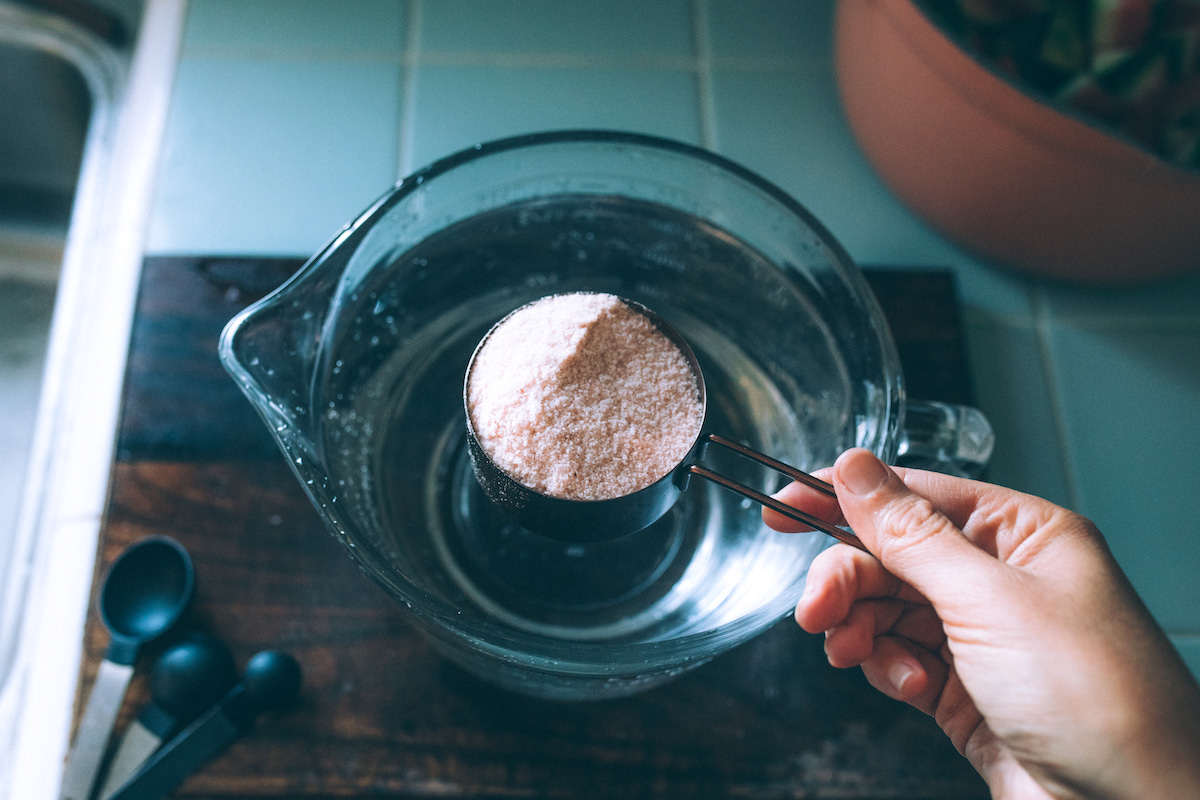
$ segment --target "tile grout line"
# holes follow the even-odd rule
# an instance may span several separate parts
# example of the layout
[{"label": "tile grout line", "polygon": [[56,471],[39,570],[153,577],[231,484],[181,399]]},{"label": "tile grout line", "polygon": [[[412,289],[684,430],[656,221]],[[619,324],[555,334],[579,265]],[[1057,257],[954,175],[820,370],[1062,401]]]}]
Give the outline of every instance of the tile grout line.
[{"label": "tile grout line", "polygon": [[408,0],[406,7],[405,51],[402,59],[401,96],[401,106],[399,124],[397,135],[397,163],[398,169],[397,182],[414,171],[414,132],[416,113],[416,77],[418,57],[420,50],[420,34],[423,12],[423,0]]},{"label": "tile grout line", "polygon": [[1050,327],[1049,312],[1043,288],[1033,284],[1030,288],[1033,304],[1034,327],[1043,377],[1046,384],[1055,432],[1056,443],[1062,465],[1068,498],[1072,509],[1081,513],[1077,478],[1068,440],[1067,422],[1064,411],[1062,394],[1050,342]]},{"label": "tile grout line", "polygon": [[[519,68],[605,69],[628,68],[672,72],[695,70],[697,57],[616,53],[576,54],[559,52],[449,51],[429,51],[419,54],[418,63],[453,66],[485,66]],[[395,50],[383,50],[372,53],[334,48],[328,50],[237,46],[192,46],[183,53],[188,60],[321,62],[396,63],[412,60],[408,54]],[[805,74],[828,71],[826,65],[801,58],[760,58],[717,56],[710,54],[705,58],[710,66],[752,74]]]},{"label": "tile grout line", "polygon": [[421,63],[451,66],[477,66],[519,68],[582,69],[635,69],[670,72],[690,71],[695,69],[695,57],[662,56],[614,53],[610,54],[574,54],[550,52],[495,52],[439,51],[422,53]]},{"label": "tile grout line", "polygon": [[713,151],[718,150],[715,103],[712,73],[713,66],[707,0],[692,0],[693,33],[695,56],[695,74],[701,146]]}]

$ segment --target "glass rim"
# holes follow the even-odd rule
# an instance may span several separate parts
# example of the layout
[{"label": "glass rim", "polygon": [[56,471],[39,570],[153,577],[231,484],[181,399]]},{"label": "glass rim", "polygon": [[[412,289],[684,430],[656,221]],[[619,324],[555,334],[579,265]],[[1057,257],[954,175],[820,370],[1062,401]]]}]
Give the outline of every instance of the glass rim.
[{"label": "glass rim", "polygon": [[[744,166],[702,147],[648,134],[599,129],[569,129],[518,135],[476,144],[439,159],[403,178],[346,226],[280,287],[236,316],[222,335],[221,352],[226,368],[243,378],[250,377],[233,350],[233,333],[262,307],[284,301],[289,291],[342,247],[354,247],[388,212],[427,183],[469,164],[508,153],[558,145],[612,145],[655,150],[706,164],[762,193],[811,231],[828,253],[828,262],[853,295],[862,299],[866,327],[875,331],[882,352],[883,382],[890,416],[902,416],[904,394],[902,376],[888,324],[861,272],[836,238],[806,207],[777,185]],[[705,660],[760,633],[783,618],[796,603],[807,571],[798,576],[778,598],[744,615],[707,630],[646,642],[599,641],[556,639],[482,619],[465,619],[456,607],[403,578],[369,542],[358,538],[352,555],[388,594],[408,606],[420,626],[439,639],[536,669],[539,663],[553,663],[556,668],[544,667],[547,672],[584,677],[616,676]],[[342,515],[328,510],[327,525],[335,520],[344,532],[358,528]],[[537,643],[537,654],[517,648],[518,644]],[[876,450],[886,445],[887,434],[879,436]]]}]

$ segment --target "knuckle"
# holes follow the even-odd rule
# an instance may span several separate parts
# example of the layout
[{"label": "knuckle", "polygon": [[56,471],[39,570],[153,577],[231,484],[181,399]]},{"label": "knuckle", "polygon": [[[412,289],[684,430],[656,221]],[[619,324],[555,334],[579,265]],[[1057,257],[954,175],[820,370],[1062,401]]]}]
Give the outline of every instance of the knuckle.
[{"label": "knuckle", "polygon": [[915,495],[909,495],[890,504],[883,509],[877,518],[877,530],[882,536],[884,543],[892,546],[916,544],[938,535],[952,531],[953,526],[948,519],[937,510],[929,500]]}]

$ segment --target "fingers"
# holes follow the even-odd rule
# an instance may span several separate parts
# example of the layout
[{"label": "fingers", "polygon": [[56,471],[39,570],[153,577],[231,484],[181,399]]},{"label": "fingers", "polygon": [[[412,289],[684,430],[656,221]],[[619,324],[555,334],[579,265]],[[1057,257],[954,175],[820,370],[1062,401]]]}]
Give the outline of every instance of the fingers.
[{"label": "fingers", "polygon": [[937,606],[971,600],[999,563],[971,543],[956,525],[928,500],[914,493],[897,474],[866,449],[856,448],[842,454],[834,466],[832,477],[844,517],[849,525],[887,570],[909,584]]},{"label": "fingers", "polygon": [[[843,525],[844,521],[836,498],[812,488],[800,482],[792,482],[774,495],[775,499],[834,525]],[[810,531],[811,529],[802,522],[783,515],[764,506],[762,512],[764,523],[775,530],[788,533]],[[822,477],[820,472],[816,477]]]},{"label": "fingers", "polygon": [[922,470],[907,470],[899,468],[894,470],[914,493],[931,500],[939,511],[978,548],[1002,561],[1006,561],[1033,537],[1053,531],[1052,540],[1067,535],[1073,539],[1099,539],[1098,534],[1087,520],[1044,499],[999,486]]},{"label": "fingers", "polygon": [[874,649],[876,637],[891,629],[904,611],[904,604],[897,600],[863,601],[853,606],[844,621],[826,631],[825,651],[831,665],[838,668],[846,668],[859,665],[869,657]]},{"label": "fingers", "polygon": [[893,637],[880,637],[870,657],[862,663],[863,674],[871,685],[887,696],[908,703],[924,713],[933,715],[949,674],[949,665],[935,653],[904,639]]},{"label": "fingers", "polygon": [[873,653],[862,665],[864,675],[872,686],[885,695],[908,704],[933,717],[960,753],[967,754],[973,765],[983,773],[988,755],[977,750],[979,746],[986,747],[989,737],[984,737],[977,743],[976,752],[971,752],[971,739],[983,723],[983,717],[958,675],[953,669],[946,653],[927,649],[901,638],[880,637]]},{"label": "fingers", "polygon": [[896,600],[872,600],[856,603],[842,623],[827,630],[825,648],[830,663],[835,667],[844,668],[859,665],[872,655],[878,639],[884,635],[901,638],[928,650],[936,650],[945,642],[945,636],[938,618],[927,605],[916,605]]},{"label": "fingers", "polygon": [[879,561],[869,554],[845,545],[837,545],[819,554],[810,566],[803,595],[797,605],[796,619],[803,629],[811,633],[826,631],[844,622],[853,604],[861,600],[871,598],[893,598],[913,602],[922,602],[920,595],[882,567]]}]

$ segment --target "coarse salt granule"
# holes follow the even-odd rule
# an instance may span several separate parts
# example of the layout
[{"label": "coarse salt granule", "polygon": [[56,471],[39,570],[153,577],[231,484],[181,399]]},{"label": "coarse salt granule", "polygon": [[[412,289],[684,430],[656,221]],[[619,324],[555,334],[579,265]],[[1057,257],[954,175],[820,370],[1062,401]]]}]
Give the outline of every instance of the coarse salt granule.
[{"label": "coarse salt granule", "polygon": [[517,310],[492,331],[477,354],[468,383],[468,409],[478,442],[493,461],[520,483],[546,495],[573,500],[599,500],[619,497],[646,487],[664,476],[686,457],[703,424],[703,409],[696,376],[680,349],[648,317],[613,294],[572,293],[544,297]]}]

